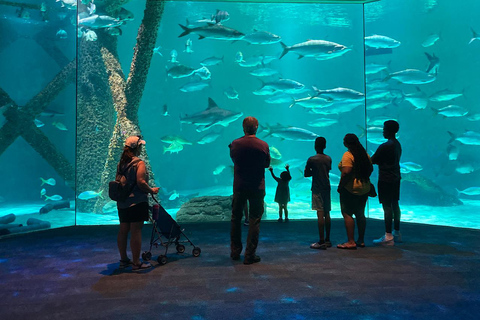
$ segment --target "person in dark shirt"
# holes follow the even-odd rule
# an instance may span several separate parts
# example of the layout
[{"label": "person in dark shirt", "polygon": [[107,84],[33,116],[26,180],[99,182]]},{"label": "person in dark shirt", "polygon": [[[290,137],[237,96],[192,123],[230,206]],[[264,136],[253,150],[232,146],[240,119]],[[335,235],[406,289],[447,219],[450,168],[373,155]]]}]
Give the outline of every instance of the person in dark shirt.
[{"label": "person in dark shirt", "polygon": [[280,175],[280,177],[276,177],[273,171],[273,167],[269,167],[272,176],[278,184],[276,190],[274,201],[278,203],[279,207],[279,217],[278,222],[283,222],[282,211],[285,213],[285,222],[289,222],[287,205],[290,200],[290,194],[289,183],[292,178],[291,177],[288,163],[285,167],[287,171],[283,171]]},{"label": "person in dark shirt", "polygon": [[251,264],[261,261],[260,257],[255,254],[258,243],[260,222],[264,211],[265,183],[265,168],[268,168],[270,164],[270,154],[268,144],[255,136],[258,128],[258,120],[253,117],[246,117],[243,122],[244,136],[233,141],[230,145],[230,156],[234,164],[234,176],[231,227],[231,253],[230,255],[233,260],[239,260],[242,251],[241,230],[241,224],[245,206],[248,199],[249,207],[249,228],[244,259],[244,264]]},{"label": "person in dark shirt", "polygon": [[[383,135],[388,141],[380,145],[375,153],[371,158],[373,164],[377,164],[379,167],[378,190],[379,201],[382,205],[384,212],[385,227],[386,233],[381,238],[374,240],[374,244],[394,245],[394,241],[401,242],[400,225],[400,209],[399,205],[400,183],[401,178],[400,173],[400,159],[402,151],[401,145],[396,138],[396,134],[399,129],[399,123],[393,120],[384,121]],[[392,218],[394,221],[394,233],[392,233]]]},{"label": "person in dark shirt", "polygon": [[331,206],[331,189],[329,177],[329,172],[331,169],[332,160],[330,156],[324,154],[324,150],[326,147],[326,139],[323,137],[318,137],[315,141],[315,151],[318,153],[308,159],[304,172],[304,177],[312,177],[312,185],[311,189],[312,193],[312,210],[317,210],[319,237],[319,241],[310,245],[310,248],[315,249],[320,249],[324,250],[328,247],[332,246],[330,239],[331,220],[330,216]]}]

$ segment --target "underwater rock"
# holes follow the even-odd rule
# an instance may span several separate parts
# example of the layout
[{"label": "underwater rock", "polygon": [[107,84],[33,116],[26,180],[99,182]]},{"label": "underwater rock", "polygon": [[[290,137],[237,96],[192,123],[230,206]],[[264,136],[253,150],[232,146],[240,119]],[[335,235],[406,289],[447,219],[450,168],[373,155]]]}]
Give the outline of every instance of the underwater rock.
[{"label": "underwater rock", "polygon": [[14,214],[7,214],[7,215],[0,217],[0,224],[7,224],[12,222],[15,221],[16,217]]},{"label": "underwater rock", "polygon": [[224,221],[229,221],[231,218],[232,202],[233,196],[206,196],[202,197],[194,198],[183,204],[177,213],[176,218],[177,222],[201,222]]},{"label": "underwater rock", "polygon": [[410,172],[407,174],[402,175],[402,181],[407,183],[402,183],[401,198],[401,203],[417,204],[421,205],[440,206],[454,206],[463,204],[457,197],[444,191],[441,187],[431,180],[420,174],[414,172]]},{"label": "underwater rock", "polygon": [[66,200],[62,200],[54,203],[49,203],[42,207],[39,211],[40,214],[45,214],[55,209],[55,210],[65,208],[70,208],[70,201]]},{"label": "underwater rock", "polygon": [[[2,227],[0,229],[0,236],[16,233],[20,233],[32,231],[42,229],[47,229],[51,227],[50,222],[41,220],[34,218],[29,218],[27,221],[27,227],[20,224],[2,224]],[[10,222],[13,222],[16,218],[14,214],[10,214],[1,218],[7,217],[8,221],[10,221],[13,215],[13,220]]]}]

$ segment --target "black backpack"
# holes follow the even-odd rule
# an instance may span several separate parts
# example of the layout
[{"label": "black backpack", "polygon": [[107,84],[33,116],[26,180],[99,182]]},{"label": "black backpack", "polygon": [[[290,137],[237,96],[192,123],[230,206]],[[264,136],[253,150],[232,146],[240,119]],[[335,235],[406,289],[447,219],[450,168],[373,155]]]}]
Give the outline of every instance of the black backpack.
[{"label": "black backpack", "polygon": [[137,164],[141,160],[137,158],[129,163],[126,167],[122,172],[119,171],[119,167],[117,167],[116,179],[109,182],[109,196],[111,200],[116,201],[124,201],[128,198],[132,191],[137,181],[129,181],[125,175],[131,167]]}]

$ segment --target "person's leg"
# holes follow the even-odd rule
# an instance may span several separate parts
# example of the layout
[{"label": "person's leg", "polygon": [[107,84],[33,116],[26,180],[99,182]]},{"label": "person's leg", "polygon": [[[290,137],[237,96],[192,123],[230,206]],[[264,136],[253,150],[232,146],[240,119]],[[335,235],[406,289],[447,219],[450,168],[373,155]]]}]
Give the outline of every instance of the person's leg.
[{"label": "person's leg", "polygon": [[330,236],[331,224],[330,211],[325,211],[324,213],[324,217],[325,235],[325,241],[330,242]]},{"label": "person's leg", "polygon": [[324,233],[325,223],[324,214],[323,210],[317,210],[318,229],[319,233],[319,243],[321,244],[325,242],[325,238]]},{"label": "person's leg", "polygon": [[248,221],[249,219],[249,210],[248,201],[246,201],[244,209],[245,221]]},{"label": "person's leg", "polygon": [[119,230],[117,236],[117,244],[121,259],[121,260],[126,261],[129,259],[127,254],[127,250],[128,234],[130,230],[130,223],[122,222],[121,221]]},{"label": "person's leg", "polygon": [[[244,208],[246,204],[247,199],[244,193],[239,192],[235,192],[233,196],[232,205],[231,228],[230,236],[231,238],[231,250],[230,257],[236,260],[238,260],[243,248],[241,238],[241,223],[244,212]],[[249,213],[249,219],[251,215],[251,209]]]},{"label": "person's leg", "polygon": [[364,244],[364,237],[366,229],[366,222],[365,211],[366,203],[368,199],[368,195],[364,195],[362,196],[357,196],[358,205],[358,209],[355,214],[358,232],[358,237],[357,242],[360,244]]},{"label": "person's leg", "polygon": [[394,229],[397,231],[401,230],[400,229],[400,225],[401,213],[400,208],[398,202],[394,202],[393,204],[392,202],[392,207],[394,223]]},{"label": "person's leg", "polygon": [[285,217],[285,221],[288,222],[289,220],[288,216],[288,212],[287,203],[283,204],[284,213]]},{"label": "person's leg", "polygon": [[389,201],[388,203],[382,203],[384,214],[385,232],[389,234],[393,233],[392,232],[392,224],[393,214],[392,205]]},{"label": "person's leg", "polygon": [[130,223],[131,236],[130,243],[130,248],[132,252],[132,261],[134,265],[139,265],[141,264],[140,259],[140,255],[142,242],[141,238],[142,234],[143,221],[139,221],[141,222],[134,222]]},{"label": "person's leg", "polygon": [[257,191],[252,193],[251,197],[249,197],[250,209],[250,222],[245,253],[245,263],[253,260],[255,256],[256,250],[258,243],[260,227],[260,223],[264,210],[264,203],[265,191]]},{"label": "person's leg", "polygon": [[280,203],[278,203],[279,209],[279,219],[278,219],[279,221],[283,220],[282,213],[282,204]]},{"label": "person's leg", "polygon": [[349,245],[356,245],[355,241],[354,240],[354,236],[355,222],[353,218],[353,217],[346,213],[342,212],[342,217],[343,215],[346,231],[348,240],[347,243]]}]

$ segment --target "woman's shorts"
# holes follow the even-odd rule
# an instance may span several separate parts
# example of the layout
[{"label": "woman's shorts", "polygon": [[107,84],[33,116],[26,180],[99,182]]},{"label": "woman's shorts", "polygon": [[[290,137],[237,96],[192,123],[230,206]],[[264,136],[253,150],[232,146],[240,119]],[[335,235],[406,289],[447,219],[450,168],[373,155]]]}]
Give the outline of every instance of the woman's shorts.
[{"label": "woman's shorts", "polygon": [[341,211],[346,214],[350,216],[354,215],[357,216],[361,216],[365,214],[365,208],[368,197],[368,194],[362,195],[355,195],[345,190],[340,193],[340,199]]},{"label": "woman's shorts", "polygon": [[312,193],[312,210],[327,212],[331,211],[331,201],[330,190],[326,191],[322,191],[319,193]]},{"label": "woman's shorts", "polygon": [[149,207],[148,202],[143,202],[127,208],[122,209],[118,209],[118,213],[119,219],[121,223],[129,223],[147,221],[149,220]]},{"label": "woman's shorts", "polygon": [[378,190],[379,202],[383,204],[387,204],[388,205],[399,201],[400,189],[400,181],[391,182],[379,181],[378,182]]}]

